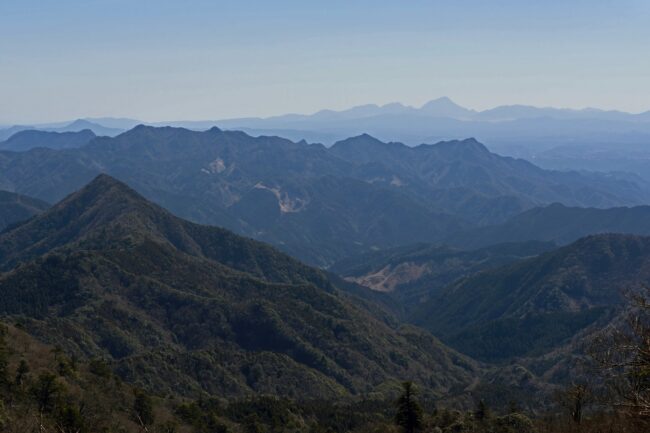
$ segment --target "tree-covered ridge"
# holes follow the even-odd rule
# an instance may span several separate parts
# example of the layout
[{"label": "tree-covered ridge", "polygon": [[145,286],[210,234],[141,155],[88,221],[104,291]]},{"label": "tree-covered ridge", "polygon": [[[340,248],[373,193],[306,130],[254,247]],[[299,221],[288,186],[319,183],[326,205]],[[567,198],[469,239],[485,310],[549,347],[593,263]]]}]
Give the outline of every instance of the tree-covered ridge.
[{"label": "tree-covered ridge", "polygon": [[622,290],[634,290],[650,282],[650,238],[637,236],[609,234],[590,236],[579,240],[570,245],[527,260],[476,274],[451,285],[419,309],[414,318],[415,322],[429,329],[454,347],[468,354],[484,359],[496,360],[526,355],[540,355],[566,342],[600,318],[607,319],[610,312],[622,303]]},{"label": "tree-covered ridge", "polygon": [[380,391],[407,376],[423,381],[432,394],[461,393],[479,369],[473,362],[449,350],[431,336],[415,328],[402,327],[389,316],[372,313],[359,301],[336,290],[322,272],[312,269],[263,244],[237,236],[225,230],[196,225],[177,218],[142,198],[128,187],[107,176],[102,176],[44,213],[0,235],[0,260],[6,271],[0,278],[0,312],[19,321],[34,335],[80,357],[105,356],[120,376],[147,389],[183,395],[198,395],[203,392],[228,396],[242,396],[255,393],[300,397],[330,397]]},{"label": "tree-covered ridge", "polygon": [[463,410],[448,407],[443,402],[425,397],[416,383],[406,382],[396,389],[395,397],[387,398],[378,395],[336,400],[295,400],[269,395],[260,395],[229,399],[222,396],[204,394],[195,399],[153,393],[125,382],[111,371],[110,365],[101,358],[83,360],[68,355],[58,346],[44,345],[25,332],[20,325],[0,322],[0,431],[8,433],[42,432],[51,433],[252,433],[380,433],[564,433],[579,431],[620,431],[635,433],[646,431],[643,419],[619,412],[612,412],[601,404],[594,404],[590,388],[579,385],[567,387],[558,396],[558,406],[543,416],[534,416],[521,407],[513,395],[506,409],[496,410],[479,398]]},{"label": "tree-covered ridge", "polygon": [[54,206],[45,214],[19,225],[10,231],[0,235],[0,265],[9,267],[18,260],[24,261],[61,248],[67,251],[107,250],[150,241],[172,247],[185,254],[215,261],[272,282],[310,282],[324,287],[328,284],[321,272],[308,267],[262,243],[237,236],[226,230],[214,227],[203,226],[182,220],[144,199],[129,187],[105,175],[100,175],[88,186]]},{"label": "tree-covered ridge", "polygon": [[40,200],[5,191],[0,191],[0,231],[11,225],[27,219],[38,213],[48,208],[48,204]]}]

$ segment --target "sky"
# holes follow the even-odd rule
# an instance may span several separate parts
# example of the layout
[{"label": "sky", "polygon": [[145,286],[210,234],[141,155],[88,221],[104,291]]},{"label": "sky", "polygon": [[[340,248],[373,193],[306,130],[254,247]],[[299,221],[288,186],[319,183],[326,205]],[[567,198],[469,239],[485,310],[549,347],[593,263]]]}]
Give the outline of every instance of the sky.
[{"label": "sky", "polygon": [[361,104],[399,102],[416,106],[445,95],[467,108],[482,109],[504,104],[524,104],[573,108],[596,107],[634,112],[650,111],[650,0],[400,0],[257,1],[83,0],[0,0],[0,124],[44,123],[84,117],[130,117],[145,121],[199,120],[314,112],[324,108],[342,109]]}]

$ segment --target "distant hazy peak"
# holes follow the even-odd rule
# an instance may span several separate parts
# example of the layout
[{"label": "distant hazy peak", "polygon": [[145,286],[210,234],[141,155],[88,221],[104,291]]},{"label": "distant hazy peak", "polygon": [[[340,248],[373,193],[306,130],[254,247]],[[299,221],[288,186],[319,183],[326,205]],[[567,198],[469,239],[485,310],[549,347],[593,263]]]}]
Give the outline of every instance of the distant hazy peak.
[{"label": "distant hazy peak", "polygon": [[459,105],[446,96],[429,101],[420,107],[419,111],[425,114],[446,117],[471,117],[475,112]]},{"label": "distant hazy peak", "polygon": [[335,143],[335,145],[344,144],[355,144],[359,143],[368,144],[386,144],[378,139],[366,133],[362,133],[362,134],[345,139]]},{"label": "distant hazy peak", "polygon": [[95,123],[82,119],[77,119],[67,125],[67,128],[81,128],[88,129],[89,127],[98,126],[102,126]]}]

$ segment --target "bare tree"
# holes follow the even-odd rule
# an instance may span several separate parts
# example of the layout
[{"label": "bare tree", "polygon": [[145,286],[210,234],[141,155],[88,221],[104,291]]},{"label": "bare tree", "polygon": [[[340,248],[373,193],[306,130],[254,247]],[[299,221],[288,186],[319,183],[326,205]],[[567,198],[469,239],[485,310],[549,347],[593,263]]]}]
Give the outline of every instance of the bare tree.
[{"label": "bare tree", "polygon": [[615,408],[638,420],[646,422],[650,421],[650,290],[646,288],[641,292],[630,293],[626,295],[629,301],[625,310],[611,326],[595,338],[590,350],[592,357],[600,368],[609,390],[608,399]]}]

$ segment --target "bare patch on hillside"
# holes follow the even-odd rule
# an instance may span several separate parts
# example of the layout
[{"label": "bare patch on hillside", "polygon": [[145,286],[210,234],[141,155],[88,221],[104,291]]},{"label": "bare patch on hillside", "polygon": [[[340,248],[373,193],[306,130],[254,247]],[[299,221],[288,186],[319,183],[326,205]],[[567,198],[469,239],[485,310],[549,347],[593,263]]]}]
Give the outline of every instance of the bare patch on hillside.
[{"label": "bare patch on hillside", "polygon": [[267,190],[273,193],[278,200],[278,204],[282,213],[293,213],[300,212],[306,209],[309,202],[309,200],[296,197],[290,197],[288,193],[281,190],[280,188],[276,187],[275,188],[267,186],[261,183],[259,183],[254,186],[254,188]]},{"label": "bare patch on hillside", "polygon": [[345,277],[346,280],[369,288],[376,291],[385,292],[392,292],[398,286],[418,279],[431,271],[427,264],[418,264],[410,262],[402,263],[395,267],[388,265],[378,271],[361,276],[355,277]]}]

